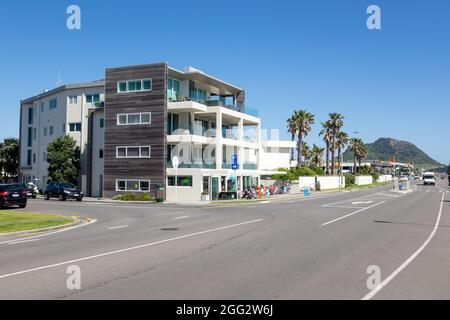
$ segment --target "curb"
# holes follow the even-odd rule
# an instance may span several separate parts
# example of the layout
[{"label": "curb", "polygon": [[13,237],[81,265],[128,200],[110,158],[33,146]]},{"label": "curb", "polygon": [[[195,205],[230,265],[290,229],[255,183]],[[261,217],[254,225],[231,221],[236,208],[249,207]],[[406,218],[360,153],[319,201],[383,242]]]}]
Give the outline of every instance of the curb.
[{"label": "curb", "polygon": [[78,217],[70,217],[75,220],[74,222],[63,225],[45,228],[30,230],[26,230],[15,232],[10,233],[0,234],[0,238],[5,237],[12,236],[16,236],[27,235],[36,233],[47,232],[55,231],[67,228],[76,226],[80,224],[84,221],[88,223],[92,220],[90,219],[82,219]]}]

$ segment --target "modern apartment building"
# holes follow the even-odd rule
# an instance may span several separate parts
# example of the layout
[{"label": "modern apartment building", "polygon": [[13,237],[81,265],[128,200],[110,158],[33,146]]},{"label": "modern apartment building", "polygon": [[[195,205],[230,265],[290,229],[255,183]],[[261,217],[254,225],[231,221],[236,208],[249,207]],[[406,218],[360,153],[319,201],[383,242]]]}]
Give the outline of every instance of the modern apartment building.
[{"label": "modern apartment building", "polygon": [[[44,189],[48,179],[46,153],[48,144],[56,138],[67,134],[74,137],[81,149],[81,162],[80,187],[87,196],[107,197],[130,192],[154,192],[160,186],[165,186],[167,201],[197,201],[205,194],[216,200],[220,192],[236,192],[245,187],[259,184],[261,175],[278,168],[290,166],[290,151],[296,144],[289,141],[262,141],[260,119],[245,108],[245,90],[192,68],[180,72],[164,63],[145,65],[106,69],[105,81],[63,86],[22,101],[20,126],[21,154],[21,177],[24,182],[35,181]],[[176,170],[171,161],[176,156],[180,161]],[[237,159],[238,168],[233,167],[233,159]]]}]

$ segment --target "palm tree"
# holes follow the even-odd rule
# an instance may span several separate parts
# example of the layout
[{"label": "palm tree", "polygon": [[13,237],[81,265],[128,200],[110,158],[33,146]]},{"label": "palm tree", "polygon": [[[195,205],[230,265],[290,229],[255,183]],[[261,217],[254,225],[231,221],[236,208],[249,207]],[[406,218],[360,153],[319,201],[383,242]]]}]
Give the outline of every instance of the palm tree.
[{"label": "palm tree", "polygon": [[336,136],[336,145],[338,152],[338,157],[340,165],[340,167],[339,172],[342,173],[342,167],[341,158],[342,152],[345,148],[349,142],[349,137],[347,133],[340,131],[342,132],[338,132]]},{"label": "palm tree", "polygon": [[318,168],[322,166],[322,161],[325,148],[321,148],[318,146],[314,144],[311,150],[311,162],[313,166]]},{"label": "palm tree", "polygon": [[311,131],[312,130],[311,126],[315,123],[315,116],[311,113],[305,110],[299,110],[295,115],[295,121],[297,129],[298,142],[297,153],[298,151],[297,159],[299,168],[302,164],[302,148],[303,138],[307,136]]},{"label": "palm tree", "polygon": [[354,162],[355,174],[356,172],[356,166],[357,160],[359,163],[360,168],[362,163],[363,162],[361,161],[368,157],[368,153],[367,148],[362,140],[357,138],[355,138],[351,140],[350,151],[353,153],[354,157]]},{"label": "palm tree", "polygon": [[360,167],[361,167],[363,159],[364,161],[368,156],[368,151],[366,145],[362,142],[360,145],[357,160],[358,158],[359,166]]},{"label": "palm tree", "polygon": [[334,175],[335,167],[335,154],[337,146],[336,145],[337,135],[340,130],[343,126],[343,121],[344,117],[341,114],[337,113],[333,113],[329,114],[330,119],[328,121],[330,127],[331,133],[331,138],[332,138],[330,147],[331,155],[331,160],[332,164],[331,171],[331,175]]},{"label": "palm tree", "polygon": [[305,165],[311,158],[311,151],[309,146],[304,140],[302,143],[302,156],[303,156],[305,160]]},{"label": "palm tree", "polygon": [[[296,120],[297,112],[293,112],[295,113],[287,120],[287,125],[288,131],[291,135],[291,140],[292,142],[296,139],[295,138],[297,131]],[[294,161],[294,149],[291,149],[291,161]]]},{"label": "palm tree", "polygon": [[330,147],[332,140],[331,132],[331,128],[329,122],[325,122],[321,123],[323,128],[320,133],[320,136],[323,136],[323,139],[326,145],[326,174],[329,175],[329,161]]}]

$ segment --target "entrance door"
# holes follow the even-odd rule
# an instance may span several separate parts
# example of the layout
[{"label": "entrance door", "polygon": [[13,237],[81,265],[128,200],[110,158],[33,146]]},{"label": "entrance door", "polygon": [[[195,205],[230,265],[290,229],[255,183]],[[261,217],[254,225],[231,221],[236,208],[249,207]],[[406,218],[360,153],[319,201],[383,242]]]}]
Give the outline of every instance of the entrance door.
[{"label": "entrance door", "polygon": [[214,201],[218,200],[219,196],[219,178],[217,177],[212,177],[212,182],[211,186],[212,194],[212,200]]}]

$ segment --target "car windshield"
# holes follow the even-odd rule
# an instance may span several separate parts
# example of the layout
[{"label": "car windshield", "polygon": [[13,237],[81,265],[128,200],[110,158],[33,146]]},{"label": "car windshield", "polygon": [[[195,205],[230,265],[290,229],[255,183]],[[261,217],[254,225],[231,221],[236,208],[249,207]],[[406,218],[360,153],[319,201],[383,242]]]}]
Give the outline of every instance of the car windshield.
[{"label": "car windshield", "polygon": [[69,189],[73,189],[76,187],[72,184],[68,183],[63,183],[62,182],[61,187],[67,189],[71,188]]},{"label": "car windshield", "polygon": [[0,186],[0,191],[20,191],[24,189],[22,185],[16,184],[14,185],[4,185]]},{"label": "car windshield", "polygon": [[434,176],[424,176],[424,179],[434,179]]}]

